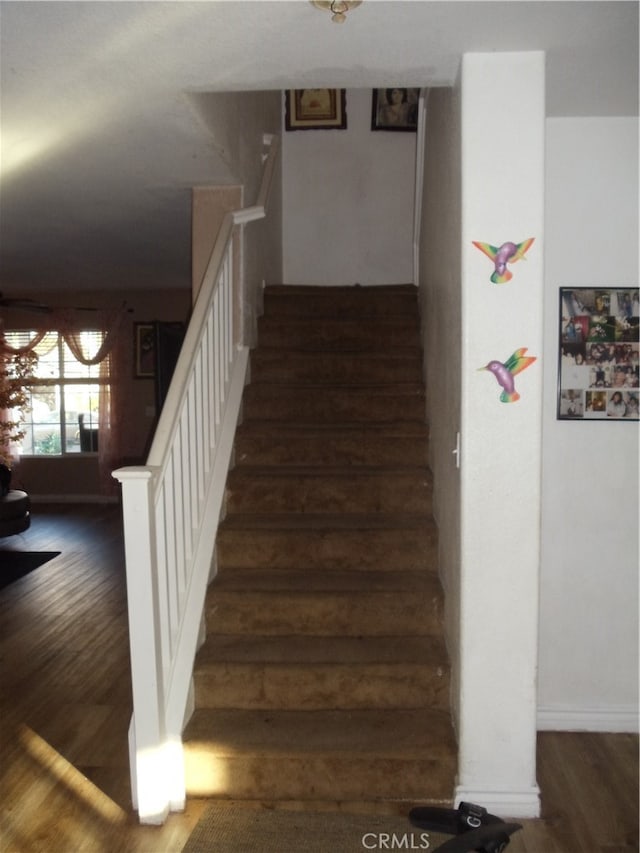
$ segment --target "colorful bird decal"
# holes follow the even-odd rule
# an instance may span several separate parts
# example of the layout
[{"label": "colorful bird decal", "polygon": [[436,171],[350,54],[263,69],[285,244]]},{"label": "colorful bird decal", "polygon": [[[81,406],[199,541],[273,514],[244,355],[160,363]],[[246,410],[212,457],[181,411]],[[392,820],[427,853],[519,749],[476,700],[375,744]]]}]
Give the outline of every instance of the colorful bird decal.
[{"label": "colorful bird decal", "polygon": [[507,263],[514,263],[519,260],[522,259],[533,243],[535,238],[530,238],[518,244],[511,242],[505,242],[500,247],[496,247],[487,243],[472,241],[474,245],[490,258],[494,262],[495,268],[490,278],[493,283],[502,284],[510,281],[513,275],[507,267]]},{"label": "colorful bird decal", "polygon": [[526,356],[527,348],[523,347],[515,351],[511,356],[504,364],[499,361],[495,360],[490,361],[485,367],[479,368],[479,370],[486,370],[492,373],[503,390],[500,395],[500,401],[507,403],[516,402],[521,396],[515,389],[514,377],[533,363],[537,357],[530,356]]}]

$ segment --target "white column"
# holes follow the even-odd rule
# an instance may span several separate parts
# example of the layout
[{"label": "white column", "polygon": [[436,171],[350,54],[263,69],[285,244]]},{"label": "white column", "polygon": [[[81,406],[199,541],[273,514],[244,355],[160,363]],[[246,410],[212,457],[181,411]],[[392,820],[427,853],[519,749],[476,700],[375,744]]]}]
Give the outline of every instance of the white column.
[{"label": "white column", "polygon": [[170,793],[173,789],[171,751],[167,744],[165,720],[165,695],[155,554],[155,525],[152,498],[154,468],[137,466],[115,470],[112,474],[122,483],[125,552],[127,575],[127,589],[133,706],[132,724],[129,731],[132,793],[141,823],[162,824],[166,818],[170,805]]},{"label": "white column", "polygon": [[[462,269],[461,568],[460,749],[457,800],[472,800],[503,816],[523,817],[539,815],[539,793],[536,782],[536,689],[540,534],[544,165],[544,53],[465,54],[462,65]],[[535,238],[524,259],[508,265],[514,278],[503,284],[490,281],[495,264],[473,244],[473,240],[499,247],[506,242],[518,243]],[[478,369],[495,360],[504,363],[521,347],[538,360],[513,377],[520,400],[502,403],[496,374]]]}]

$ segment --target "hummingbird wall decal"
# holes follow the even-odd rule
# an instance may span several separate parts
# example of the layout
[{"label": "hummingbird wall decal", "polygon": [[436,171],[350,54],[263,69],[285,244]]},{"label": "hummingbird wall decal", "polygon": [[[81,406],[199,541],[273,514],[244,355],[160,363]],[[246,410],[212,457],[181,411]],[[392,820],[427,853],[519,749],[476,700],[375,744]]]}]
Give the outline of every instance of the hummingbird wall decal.
[{"label": "hummingbird wall decal", "polygon": [[521,259],[524,259],[524,256],[534,242],[535,238],[530,238],[520,243],[506,242],[497,247],[487,243],[472,241],[474,245],[488,257],[494,264],[494,271],[489,279],[494,283],[501,284],[506,283],[512,279],[513,275],[507,266],[508,262],[512,264]]},{"label": "hummingbird wall decal", "polygon": [[501,402],[508,403],[515,402],[520,399],[520,395],[515,389],[514,377],[528,367],[535,361],[537,357],[525,355],[528,348],[524,347],[516,350],[505,363],[495,360],[490,361],[486,366],[479,368],[480,371],[488,371],[492,373],[503,390],[500,395]]}]

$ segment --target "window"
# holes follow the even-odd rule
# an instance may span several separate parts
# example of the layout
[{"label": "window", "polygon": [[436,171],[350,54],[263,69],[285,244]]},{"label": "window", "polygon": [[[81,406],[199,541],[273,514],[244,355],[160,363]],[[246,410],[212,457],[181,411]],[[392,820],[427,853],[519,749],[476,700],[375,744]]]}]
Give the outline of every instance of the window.
[{"label": "window", "polygon": [[[23,412],[25,434],[20,445],[20,455],[48,456],[98,451],[98,416],[100,387],[108,382],[108,359],[98,364],[86,365],[76,358],[60,332],[53,331],[48,333],[34,349],[39,358],[29,388],[29,405]],[[94,357],[104,341],[104,332],[87,330],[77,334],[86,362]],[[31,331],[6,331],[5,336],[8,344],[15,348],[26,345],[37,333]]]}]

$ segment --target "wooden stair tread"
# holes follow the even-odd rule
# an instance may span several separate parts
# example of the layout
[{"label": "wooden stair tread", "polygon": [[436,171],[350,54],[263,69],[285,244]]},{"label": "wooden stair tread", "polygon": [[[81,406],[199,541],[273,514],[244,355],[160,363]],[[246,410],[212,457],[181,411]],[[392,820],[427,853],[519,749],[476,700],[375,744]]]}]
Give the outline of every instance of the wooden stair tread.
[{"label": "wooden stair tread", "polygon": [[356,419],[346,420],[336,417],[323,423],[316,421],[305,420],[301,418],[282,420],[275,416],[270,419],[246,415],[242,425],[250,429],[260,430],[267,424],[277,431],[281,427],[302,433],[310,429],[319,431],[325,428],[331,430],[348,430],[352,429],[383,430],[387,428],[397,428],[411,430],[419,430],[425,423],[418,418],[406,418],[400,423],[396,417],[386,420],[382,416],[374,422],[369,421],[365,423]]},{"label": "wooden stair tread", "polygon": [[255,528],[267,528],[279,530],[364,530],[395,530],[436,529],[434,521],[424,517],[421,513],[390,513],[354,513],[347,515],[343,513],[235,513],[226,517],[221,523],[220,528],[224,530]]},{"label": "wooden stair tread", "polygon": [[391,347],[416,347],[420,345],[419,328],[417,319],[411,318],[382,316],[366,318],[366,325],[361,317],[356,318],[340,317],[320,317],[301,315],[299,317],[275,318],[262,317],[258,322],[258,340],[261,346],[310,351],[350,351],[375,352],[386,351]]},{"label": "wooden stair tread", "polygon": [[320,664],[411,664],[448,666],[446,646],[441,636],[433,635],[417,636],[413,635],[352,637],[348,636],[294,636],[224,635],[212,634],[198,652],[198,667],[205,668],[222,663],[306,664],[316,666]]},{"label": "wooden stair tread", "polygon": [[441,590],[435,584],[421,589],[409,590],[394,589],[369,591],[355,590],[267,591],[261,590],[219,589],[216,595],[208,597],[205,607],[205,617],[213,632],[278,636],[350,636],[434,635],[442,632],[443,605]]},{"label": "wooden stair tread", "polygon": [[416,593],[432,595],[438,595],[441,591],[439,578],[436,572],[398,570],[378,571],[370,579],[366,573],[358,570],[310,571],[302,569],[294,570],[245,569],[234,567],[233,570],[220,570],[213,585],[209,588],[208,596],[214,599],[219,591],[230,591],[237,590],[243,593],[265,593],[274,595],[288,592],[295,597],[312,593],[341,593],[382,594],[401,591],[412,595]]},{"label": "wooden stair tread", "polygon": [[380,362],[389,360],[405,362],[412,364],[415,362],[422,363],[422,350],[420,346],[412,345],[389,345],[387,349],[365,352],[358,348],[341,350],[334,347],[327,349],[318,349],[310,350],[293,346],[284,346],[264,345],[251,351],[251,360],[279,360],[293,357],[313,361],[320,361],[325,359],[334,363],[345,358],[365,362]]},{"label": "wooden stair tread", "polygon": [[185,731],[185,741],[200,745],[205,744],[219,755],[244,753],[290,755],[321,753],[327,755],[336,754],[341,757],[371,755],[378,759],[388,756],[405,758],[411,760],[419,756],[442,760],[450,759],[455,748],[450,715],[446,712],[421,709],[382,711],[374,710],[270,711],[199,709],[194,714]]},{"label": "wooden stair tread", "polygon": [[[368,328],[374,327],[401,328],[418,328],[418,317],[416,311],[404,312],[386,311],[382,313],[375,312],[367,313],[365,306],[358,306],[362,310],[356,316],[335,308],[333,313],[324,314],[308,313],[302,312],[290,315],[284,313],[275,315],[271,312],[264,313],[257,321],[264,327],[281,325],[306,326],[318,329],[331,327],[356,328],[366,334]],[[366,319],[366,326],[361,322]]]},{"label": "wooden stair tread", "polygon": [[426,465],[408,464],[404,466],[394,465],[373,465],[369,464],[354,467],[342,465],[329,465],[321,467],[301,465],[289,466],[283,471],[280,466],[262,465],[246,465],[241,468],[234,468],[230,473],[230,479],[260,478],[287,479],[294,477],[308,477],[313,479],[356,478],[375,478],[380,477],[386,479],[397,477],[403,479],[417,477],[431,482],[432,477],[430,469]]},{"label": "wooden stair tread", "polygon": [[[369,327],[373,325],[404,328],[413,328],[417,326],[418,318],[415,308],[407,299],[407,307],[415,310],[375,310],[367,312],[367,307],[351,300],[345,300],[350,303],[357,313],[353,313],[333,306],[333,311],[326,311],[319,314],[314,311],[305,310],[305,306],[301,306],[302,310],[294,313],[283,313],[267,312],[259,318],[259,324],[268,325],[298,323],[319,328],[332,325],[357,326],[365,319]],[[400,306],[397,300],[396,305]]]},{"label": "wooden stair tread", "polygon": [[419,422],[371,426],[355,423],[347,424],[341,430],[331,423],[319,428],[311,424],[294,425],[287,422],[252,421],[246,423],[237,431],[235,449],[235,467],[278,466],[284,471],[303,466],[326,470],[341,467],[346,470],[363,469],[372,467],[403,470],[418,467],[428,467],[428,434],[424,424]]},{"label": "wooden stair tread", "polygon": [[428,427],[423,421],[413,420],[399,420],[383,423],[369,423],[365,425],[352,423],[338,424],[329,423],[321,424],[298,424],[294,422],[287,422],[275,425],[272,421],[255,419],[251,421],[244,421],[239,425],[236,433],[236,437],[246,434],[263,434],[277,437],[283,434],[299,434],[310,437],[315,436],[324,440],[330,440],[334,436],[357,436],[365,438],[386,438],[390,440],[394,440],[405,437],[417,437],[428,440]]},{"label": "wooden stair tread", "polygon": [[385,284],[377,285],[346,284],[340,285],[331,285],[299,284],[270,284],[265,287],[265,293],[308,295],[316,293],[332,297],[336,294],[343,293],[367,294],[376,293],[411,293],[417,296],[417,287],[410,283]]},{"label": "wooden stair tread", "polygon": [[[404,382],[357,382],[328,384],[308,381],[299,381],[287,383],[275,381],[261,381],[253,382],[245,388],[245,392],[259,396],[278,393],[283,395],[302,392],[329,396],[333,393],[340,396],[349,395],[360,397],[366,397],[372,394],[410,395],[420,397],[424,397],[424,385],[411,379]],[[399,416],[398,421],[402,422],[403,418]]]},{"label": "wooden stair tread", "polygon": [[421,569],[396,569],[380,570],[370,575],[357,569],[311,570],[301,567],[296,568],[272,569],[249,567],[235,567],[231,569],[221,569],[216,577],[215,586],[211,588],[210,594],[215,596],[215,589],[221,589],[264,590],[273,592],[285,590],[294,592],[317,591],[360,591],[383,592],[399,588],[406,589],[425,590],[432,587],[436,592],[440,583],[438,574],[435,569],[428,571]]}]

